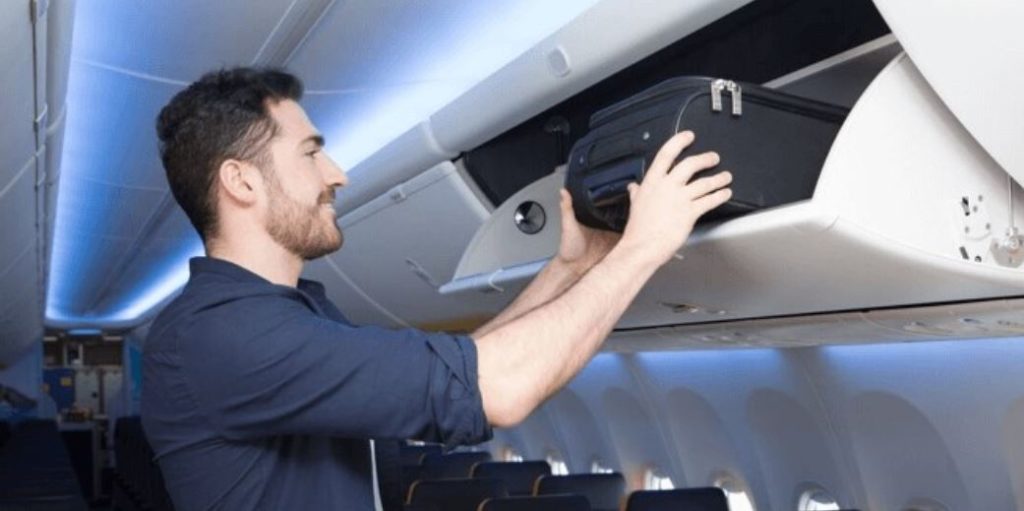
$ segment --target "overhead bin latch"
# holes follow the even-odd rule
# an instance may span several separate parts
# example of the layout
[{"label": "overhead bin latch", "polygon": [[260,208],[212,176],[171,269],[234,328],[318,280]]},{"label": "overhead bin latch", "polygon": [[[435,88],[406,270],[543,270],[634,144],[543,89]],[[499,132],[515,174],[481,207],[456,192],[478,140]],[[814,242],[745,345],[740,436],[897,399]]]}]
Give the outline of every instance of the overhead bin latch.
[{"label": "overhead bin latch", "polygon": [[996,258],[997,262],[1005,266],[1019,267],[1024,260],[1024,239],[1015,223],[1014,200],[1014,183],[1008,172],[1006,178],[1008,218],[1008,224],[1004,236],[996,240],[993,240],[991,249]]},{"label": "overhead bin latch", "polygon": [[723,91],[727,91],[731,95],[732,107],[732,116],[742,116],[742,87],[733,81],[722,79],[715,79],[710,85],[712,107],[712,111],[719,112],[723,109],[722,95]]}]

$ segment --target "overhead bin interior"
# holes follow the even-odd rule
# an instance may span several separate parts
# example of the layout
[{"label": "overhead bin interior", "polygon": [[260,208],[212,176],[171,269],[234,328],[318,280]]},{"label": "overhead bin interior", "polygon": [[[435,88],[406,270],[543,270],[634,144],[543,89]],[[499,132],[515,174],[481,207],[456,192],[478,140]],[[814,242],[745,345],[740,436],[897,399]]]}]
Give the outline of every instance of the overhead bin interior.
[{"label": "overhead bin interior", "polygon": [[[724,77],[742,82],[761,83],[783,77],[885,36],[889,30],[869,1],[830,3],[801,1],[753,2],[662,48],[529,119],[510,130],[464,153],[463,158],[471,175],[494,203],[499,204],[524,186],[552,172],[553,168],[566,162],[570,148],[589,131],[590,118],[594,113],[670,79],[682,76]],[[790,93],[812,92],[804,97],[847,107],[853,106],[849,96],[858,96],[871,79],[858,72],[859,77],[850,82],[843,76],[845,93],[825,87],[808,86]],[[875,62],[875,73],[889,60]]]}]

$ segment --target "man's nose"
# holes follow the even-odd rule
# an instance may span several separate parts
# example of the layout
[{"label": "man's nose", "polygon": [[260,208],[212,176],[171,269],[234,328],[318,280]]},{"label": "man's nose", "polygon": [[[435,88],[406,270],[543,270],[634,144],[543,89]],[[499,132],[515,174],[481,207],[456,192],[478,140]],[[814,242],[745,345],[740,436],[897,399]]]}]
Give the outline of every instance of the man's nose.
[{"label": "man's nose", "polygon": [[349,182],[348,176],[341,167],[336,164],[329,156],[323,170],[325,184],[331,188],[335,188],[347,186]]}]

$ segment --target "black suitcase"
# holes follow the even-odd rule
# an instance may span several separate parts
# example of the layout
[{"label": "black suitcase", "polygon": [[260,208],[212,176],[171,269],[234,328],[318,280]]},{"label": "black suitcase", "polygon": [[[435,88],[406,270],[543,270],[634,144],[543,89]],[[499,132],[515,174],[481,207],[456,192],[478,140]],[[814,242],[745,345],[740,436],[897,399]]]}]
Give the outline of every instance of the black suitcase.
[{"label": "black suitcase", "polygon": [[720,153],[722,163],[716,168],[697,173],[694,179],[726,169],[733,173],[732,200],[700,219],[710,221],[733,217],[754,211],[810,198],[831,145],[848,112],[845,108],[790,95],[756,85],[702,77],[682,77],[665,81],[643,92],[595,113],[590,119],[590,132],[576,143],[570,153],[566,185],[573,197],[574,210],[579,221],[588,226],[622,232],[628,217],[628,183],[640,181],[660,147],[675,133],[689,129],[695,133],[696,140],[679,158],[711,150]]}]

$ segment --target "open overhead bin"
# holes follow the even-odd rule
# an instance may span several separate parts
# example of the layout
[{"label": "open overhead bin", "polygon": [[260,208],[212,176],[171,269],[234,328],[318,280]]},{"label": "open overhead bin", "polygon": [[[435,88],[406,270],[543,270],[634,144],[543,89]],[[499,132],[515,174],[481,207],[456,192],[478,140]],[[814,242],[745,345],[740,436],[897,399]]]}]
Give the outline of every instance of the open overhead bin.
[{"label": "open overhead bin", "polygon": [[[907,307],[991,299],[1024,295],[1024,255],[1016,229],[1024,220],[1024,194],[955,117],[906,55],[900,55],[881,71],[858,99],[831,147],[811,199],[765,210],[725,222],[704,224],[695,231],[682,253],[684,259],[670,262],[653,277],[618,325],[623,329],[723,323],[749,319],[788,318],[834,312]],[[448,294],[516,292],[556,249],[557,235],[548,246],[516,242],[513,227],[523,203],[534,201],[556,216],[558,177],[549,177],[526,189],[495,211],[464,255],[454,280],[441,288]],[[507,231],[503,244],[494,242],[492,231]],[[558,226],[556,217],[547,225]]]}]

